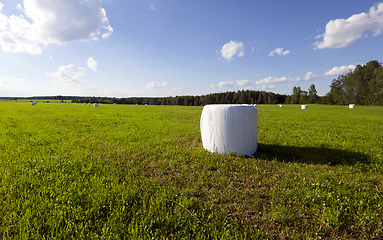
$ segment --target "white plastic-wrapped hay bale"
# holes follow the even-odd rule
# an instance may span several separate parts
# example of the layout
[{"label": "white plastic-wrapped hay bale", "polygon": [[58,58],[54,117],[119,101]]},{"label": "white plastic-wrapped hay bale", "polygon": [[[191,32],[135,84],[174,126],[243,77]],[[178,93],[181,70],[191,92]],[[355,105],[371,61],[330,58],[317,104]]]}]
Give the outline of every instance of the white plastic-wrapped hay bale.
[{"label": "white plastic-wrapped hay bale", "polygon": [[36,104],[34,102],[30,102],[30,105],[33,106]]},{"label": "white plastic-wrapped hay bale", "polygon": [[201,116],[200,125],[203,147],[208,151],[221,154],[235,153],[240,156],[247,155],[251,155],[255,153],[257,149],[258,126],[257,113],[257,108],[252,105],[237,105],[219,104],[217,105],[206,105],[203,109]]},{"label": "white plastic-wrapped hay bale", "polygon": [[116,105],[116,103],[113,103],[113,105]]},{"label": "white plastic-wrapped hay bale", "polygon": [[283,107],[282,103],[281,105],[280,103],[279,107]]},{"label": "white plastic-wrapped hay bale", "polygon": [[349,104],[349,108],[355,108],[355,104]]},{"label": "white plastic-wrapped hay bale", "polygon": [[68,105],[71,103],[67,102]]},{"label": "white plastic-wrapped hay bale", "polygon": [[308,109],[308,105],[301,105],[301,109]]},{"label": "white plastic-wrapped hay bale", "polygon": [[98,104],[96,103],[95,102],[94,107],[98,107]]},{"label": "white plastic-wrapped hay bale", "polygon": [[85,101],[83,104],[86,105]]}]

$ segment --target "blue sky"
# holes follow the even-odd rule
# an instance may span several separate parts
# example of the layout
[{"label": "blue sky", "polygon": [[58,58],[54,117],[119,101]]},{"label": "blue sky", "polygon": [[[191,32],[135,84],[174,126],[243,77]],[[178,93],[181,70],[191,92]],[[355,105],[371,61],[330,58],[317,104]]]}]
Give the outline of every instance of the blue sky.
[{"label": "blue sky", "polygon": [[359,64],[364,64],[371,60],[378,60],[383,51],[383,3],[368,0],[276,1],[272,0],[262,1],[195,0],[191,1],[144,0],[0,0],[0,96],[41,96],[50,95],[106,96],[115,97],[196,95],[247,89],[267,91],[290,95],[295,85],[307,90],[311,84],[315,84],[318,94],[323,95],[329,91],[332,79],[353,69]]}]

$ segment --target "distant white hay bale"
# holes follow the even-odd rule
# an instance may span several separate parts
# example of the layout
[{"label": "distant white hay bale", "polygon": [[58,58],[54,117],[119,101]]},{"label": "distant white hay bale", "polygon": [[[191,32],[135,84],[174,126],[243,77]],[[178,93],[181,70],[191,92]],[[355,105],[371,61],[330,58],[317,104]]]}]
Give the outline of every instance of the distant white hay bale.
[{"label": "distant white hay bale", "polygon": [[67,102],[68,105],[71,103]]},{"label": "distant white hay bale", "polygon": [[203,146],[208,151],[220,154],[224,154],[235,153],[240,156],[247,155],[251,155],[255,153],[257,149],[258,126],[257,109],[254,105],[240,105],[218,104],[216,105],[208,105],[204,106],[201,116],[200,125],[201,134]]},{"label": "distant white hay bale", "polygon": [[113,105],[116,105],[116,103],[113,103]]},{"label": "distant white hay bale", "polygon": [[349,108],[355,108],[355,104],[349,104]]},{"label": "distant white hay bale", "polygon": [[279,107],[283,107],[282,103],[281,105],[280,103]]},{"label": "distant white hay bale", "polygon": [[77,102],[74,103],[77,104]]},{"label": "distant white hay bale", "polygon": [[36,104],[34,102],[30,102],[30,105],[33,106]]},{"label": "distant white hay bale", "polygon": [[94,107],[98,107],[98,104],[96,103],[95,102]]},{"label": "distant white hay bale", "polygon": [[301,109],[308,109],[308,105],[301,105]]},{"label": "distant white hay bale", "polygon": [[83,104],[86,105],[85,101]]}]

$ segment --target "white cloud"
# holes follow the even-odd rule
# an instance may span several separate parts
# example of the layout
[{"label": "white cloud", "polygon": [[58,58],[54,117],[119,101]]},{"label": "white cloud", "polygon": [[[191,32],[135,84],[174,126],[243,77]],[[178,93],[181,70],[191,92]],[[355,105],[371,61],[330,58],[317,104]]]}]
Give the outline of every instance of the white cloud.
[{"label": "white cloud", "polygon": [[283,48],[276,48],[276,49],[270,52],[268,56],[274,57],[274,54],[283,55],[288,55],[290,52],[290,50],[288,50],[284,51]]},{"label": "white cloud", "polygon": [[[64,0],[58,0],[54,1],[48,0],[23,0],[23,7],[18,5],[16,8],[23,11],[23,15],[17,16],[13,15],[8,17],[0,12],[0,44],[3,50],[8,52],[21,53],[26,52],[32,55],[41,53],[44,48],[51,44],[56,44],[60,45],[74,41],[88,41],[95,38],[99,35],[106,39],[113,31],[110,25],[105,11],[101,6],[101,0],[96,1],[92,0],[74,0],[70,1]],[[104,32],[101,36],[101,28]]]},{"label": "white cloud", "polygon": [[308,72],[304,78],[303,81],[301,78],[297,78],[283,77],[282,78],[272,77],[271,76],[258,81],[254,84],[264,86],[269,85],[268,89],[269,88],[271,88],[270,86],[276,87],[275,86],[271,84],[278,84],[290,82],[309,81],[319,81],[321,78],[317,75],[313,74],[312,72]]},{"label": "white cloud", "polygon": [[269,89],[273,89],[277,87],[276,86],[271,84],[266,84],[262,85],[256,86],[255,87],[254,89],[263,90]]},{"label": "white cloud", "polygon": [[348,73],[350,70],[354,70],[356,66],[351,64],[351,65],[348,66],[334,67],[332,69],[328,71],[324,74],[325,76],[332,75],[340,75]]},{"label": "white cloud", "polygon": [[235,82],[233,81],[228,81],[222,82],[224,81],[217,83],[219,84],[213,84],[209,86],[212,88],[222,88],[231,87],[236,85],[238,86],[242,86],[242,87],[251,85],[251,82],[249,80],[245,79],[246,80],[236,80]]},{"label": "white cloud", "polygon": [[146,85],[147,88],[160,88],[167,87],[168,85],[168,83],[166,81],[162,83],[151,81],[153,82],[151,82],[147,84]]},{"label": "white cloud", "polygon": [[214,85],[214,84],[209,86],[211,86],[211,88],[219,87],[218,88],[230,87],[234,85],[234,82],[232,81],[227,81],[225,82],[221,82],[218,84]]},{"label": "white cloud", "polygon": [[252,83],[248,80],[246,79],[244,80],[236,80],[236,84],[239,86],[248,86]]},{"label": "white cloud", "polygon": [[94,71],[98,72],[99,71],[98,68],[98,63],[91,57],[90,56],[86,62],[89,68],[93,70]]},{"label": "white cloud", "polygon": [[314,44],[318,49],[331,48],[343,48],[355,42],[361,38],[365,36],[365,32],[369,30],[372,31],[374,37],[377,36],[383,32],[383,3],[380,3],[372,7],[371,7],[368,13],[363,12],[358,14],[353,15],[347,19],[340,19],[332,20],[327,23],[325,33],[322,35],[317,36],[317,38],[323,38],[322,42],[318,41]]},{"label": "white cloud", "polygon": [[273,89],[277,87],[274,85],[263,85],[259,88],[263,90],[268,89]]},{"label": "white cloud", "polygon": [[[319,81],[321,78],[317,75],[316,75],[312,72],[308,72],[304,78],[304,81]],[[300,81],[300,78],[298,78],[297,81]]]},{"label": "white cloud", "polygon": [[181,91],[185,90],[185,89],[181,87],[179,88],[174,88],[174,91]]},{"label": "white cloud", "polygon": [[292,80],[292,79],[288,77],[276,78],[278,77],[273,77],[269,76],[271,77],[265,78],[256,82],[255,84],[258,85],[272,84],[279,83],[284,83],[288,81],[288,80]]},{"label": "white cloud", "polygon": [[81,81],[80,77],[84,75],[85,73],[85,69],[80,67],[81,68],[77,68],[72,64],[68,65],[60,66],[56,72],[46,74],[52,76],[58,80],[59,81],[54,81],[65,85],[70,85]]},{"label": "white cloud", "polygon": [[238,53],[238,57],[240,57],[244,56],[244,49],[243,44],[242,42],[238,42],[230,41],[223,46],[220,52],[221,52],[222,57],[223,57],[228,61],[230,61],[233,57],[234,55]]},{"label": "white cloud", "polygon": [[154,11],[158,10],[159,9],[153,6],[155,5],[151,5],[148,9]]},{"label": "white cloud", "polygon": [[1,9],[0,12],[0,31],[3,31],[7,29],[9,24],[8,22],[8,18],[1,13]]},{"label": "white cloud", "polygon": [[0,2],[0,10],[1,12],[4,6],[4,4]]},{"label": "white cloud", "polygon": [[283,52],[282,55],[288,55],[290,52],[290,50],[287,50]]}]

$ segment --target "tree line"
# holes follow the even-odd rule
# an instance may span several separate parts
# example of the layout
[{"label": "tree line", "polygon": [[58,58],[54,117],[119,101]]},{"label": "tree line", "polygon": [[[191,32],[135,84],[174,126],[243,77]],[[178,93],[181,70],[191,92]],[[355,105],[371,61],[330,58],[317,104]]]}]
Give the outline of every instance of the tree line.
[{"label": "tree line", "polygon": [[[312,104],[316,103],[321,104],[333,104],[344,105],[348,104],[367,105],[383,105],[383,69],[382,64],[375,60],[363,65],[357,65],[354,71],[350,70],[347,74],[337,76],[339,77],[333,80],[330,86],[331,90],[324,96],[318,96],[316,89],[313,83],[308,90],[303,90],[299,87],[294,87],[292,95],[277,94],[270,92],[261,91],[243,90],[219,93],[215,93],[199,96],[152,97],[109,98],[105,97],[73,97],[71,101],[80,103],[87,102],[96,103],[137,104],[160,105],[203,106],[209,104]],[[65,98],[57,95],[56,99]]]},{"label": "tree line", "polygon": [[194,106],[203,106],[209,104],[273,104],[284,103],[286,99],[287,95],[276,94],[271,92],[259,91],[245,90],[228,92],[220,93],[215,93],[199,96],[186,96],[164,97],[141,97],[119,98],[97,97],[76,97],[72,99],[72,103],[99,103],[114,104],[112,103],[121,104],[133,104],[164,105],[171,105]]}]

